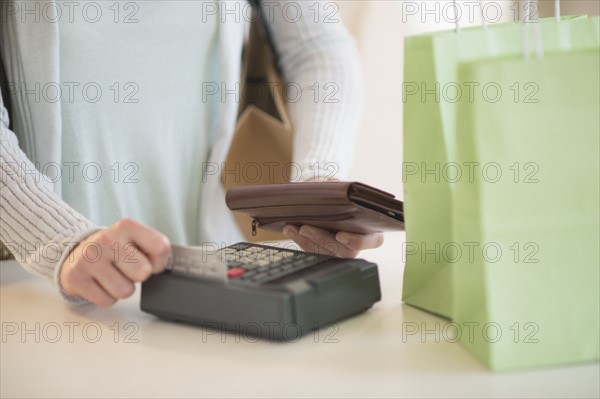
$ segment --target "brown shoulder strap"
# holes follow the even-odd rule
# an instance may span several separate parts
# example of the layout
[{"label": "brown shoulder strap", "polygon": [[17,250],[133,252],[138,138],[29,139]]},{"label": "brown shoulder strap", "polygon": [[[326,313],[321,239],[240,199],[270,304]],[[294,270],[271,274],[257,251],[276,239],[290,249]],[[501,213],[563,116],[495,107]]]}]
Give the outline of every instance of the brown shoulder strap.
[{"label": "brown shoulder strap", "polygon": [[9,128],[12,128],[12,124],[11,109],[10,99],[8,93],[8,83],[2,59],[2,49],[0,45],[0,84],[1,94],[4,106],[7,110],[9,115],[9,119],[10,123]]},{"label": "brown shoulder strap", "polygon": [[267,24],[264,19],[264,15],[260,6],[260,0],[248,0],[255,12],[254,17],[258,20],[259,24],[257,28],[258,33],[263,37],[267,44],[270,48],[272,55],[272,60],[279,73],[279,58],[275,48],[271,32]]},{"label": "brown shoulder strap", "polygon": [[[0,45],[0,86],[1,92],[0,94],[3,100],[3,103],[7,110],[9,114],[10,123],[12,126],[12,122],[10,106],[10,100],[8,96],[8,84],[2,60],[2,50]],[[14,259],[11,253],[1,241],[0,244],[0,260]],[[9,129],[13,127],[9,125]]]}]

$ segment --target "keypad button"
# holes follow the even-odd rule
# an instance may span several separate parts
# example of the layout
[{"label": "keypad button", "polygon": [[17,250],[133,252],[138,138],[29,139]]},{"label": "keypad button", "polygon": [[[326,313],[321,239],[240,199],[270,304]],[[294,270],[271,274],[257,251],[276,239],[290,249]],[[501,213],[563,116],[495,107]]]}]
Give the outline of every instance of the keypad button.
[{"label": "keypad button", "polygon": [[308,253],[299,252],[283,249],[258,246],[253,244],[240,243],[221,250],[222,257],[228,264],[228,276],[231,278],[239,278],[239,280],[249,284],[261,284],[265,282],[271,281],[311,266],[326,257]]},{"label": "keypad button", "polygon": [[235,278],[240,276],[247,272],[246,271],[246,270],[242,268],[231,268],[233,269],[229,269],[227,274],[229,278]]},{"label": "keypad button", "polygon": [[260,267],[270,266],[270,262],[267,260],[261,260],[254,263],[254,264]]}]

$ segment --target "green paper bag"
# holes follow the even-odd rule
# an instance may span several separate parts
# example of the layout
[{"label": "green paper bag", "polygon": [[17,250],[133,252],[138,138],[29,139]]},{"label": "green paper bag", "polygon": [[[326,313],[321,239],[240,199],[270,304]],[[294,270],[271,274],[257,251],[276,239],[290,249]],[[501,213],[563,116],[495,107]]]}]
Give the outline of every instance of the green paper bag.
[{"label": "green paper bag", "polygon": [[[455,186],[455,202],[453,206],[453,233],[455,241],[463,246],[463,254],[454,265],[453,320],[462,330],[461,341],[494,370],[544,366],[596,360],[600,357],[600,256],[599,252],[600,234],[600,149],[600,49],[586,51],[546,54],[544,59],[525,61],[521,57],[461,64],[459,71],[459,82],[495,82],[500,88],[527,82],[536,86],[535,95],[528,99],[517,98],[509,91],[494,99],[461,100],[458,104],[456,133],[457,162],[472,162],[480,165],[472,180],[460,179]],[[470,257],[463,242],[475,249]]]},{"label": "green paper bag", "polygon": [[[446,317],[452,317],[453,301],[453,278],[452,268],[456,250],[452,233],[452,219],[453,187],[459,172],[467,174],[469,165],[456,165],[456,146],[455,139],[456,109],[460,88],[462,96],[469,96],[472,87],[466,82],[458,84],[457,68],[460,62],[519,55],[522,51],[521,42],[522,26],[514,23],[490,25],[488,30],[478,27],[466,29],[459,32],[449,31],[407,38],[405,43],[404,124],[404,158],[403,175],[407,240],[404,250],[406,265],[404,277],[403,300],[407,303]],[[545,49],[549,51],[591,48],[598,45],[598,18],[589,19],[585,17],[565,17],[558,23],[552,18],[539,20]],[[514,88],[527,96],[531,87],[523,88]]]}]

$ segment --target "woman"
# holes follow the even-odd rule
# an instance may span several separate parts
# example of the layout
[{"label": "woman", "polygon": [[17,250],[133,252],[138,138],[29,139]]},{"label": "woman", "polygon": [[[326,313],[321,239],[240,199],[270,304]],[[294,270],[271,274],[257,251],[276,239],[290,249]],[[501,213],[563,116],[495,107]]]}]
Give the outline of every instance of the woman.
[{"label": "woman", "polygon": [[[3,102],[0,112],[2,179],[0,189],[0,239],[27,270],[52,280],[67,300],[108,306],[133,294],[134,284],[164,270],[172,243],[194,245],[204,242],[230,244],[243,239],[226,207],[219,175],[207,175],[205,164],[222,165],[236,121],[242,44],[251,9],[246,1],[210,1],[78,2],[67,4],[49,0],[31,2],[3,1],[1,24],[2,61],[7,77],[12,121]],[[284,80],[300,88],[300,94],[287,104],[295,131],[294,160],[302,171],[299,180],[318,180],[329,171],[320,171],[318,166],[337,164],[340,178],[349,164],[361,105],[361,83],[356,47],[340,22],[333,2],[260,2],[263,18],[271,33]],[[334,255],[352,257],[363,249],[381,246],[383,238],[381,234],[363,235],[341,232],[335,235],[312,226],[286,227],[284,233],[308,251],[334,251]],[[217,95],[206,87],[219,87]]]}]

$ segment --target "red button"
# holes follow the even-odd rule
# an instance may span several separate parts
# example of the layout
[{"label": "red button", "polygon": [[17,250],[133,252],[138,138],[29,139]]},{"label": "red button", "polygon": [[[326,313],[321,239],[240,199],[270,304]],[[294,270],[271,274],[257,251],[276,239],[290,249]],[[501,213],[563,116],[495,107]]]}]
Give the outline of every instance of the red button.
[{"label": "red button", "polygon": [[246,271],[245,269],[241,268],[233,268],[229,269],[227,274],[229,278],[233,278],[238,277],[245,273]]}]

